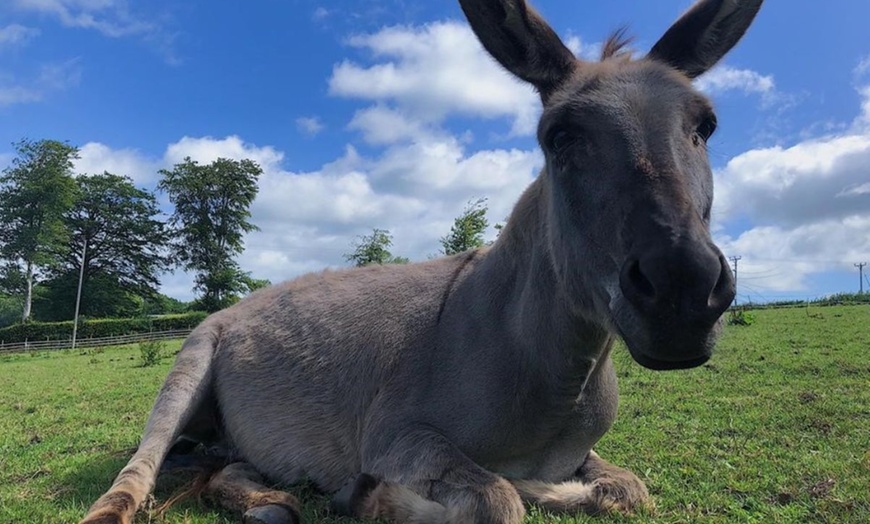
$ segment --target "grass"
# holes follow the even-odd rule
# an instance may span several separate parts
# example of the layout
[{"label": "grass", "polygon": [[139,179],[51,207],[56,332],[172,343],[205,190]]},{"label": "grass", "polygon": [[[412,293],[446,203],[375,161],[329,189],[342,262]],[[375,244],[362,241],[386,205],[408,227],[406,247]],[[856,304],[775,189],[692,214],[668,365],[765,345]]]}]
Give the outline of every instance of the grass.
[{"label": "grass", "polygon": [[[634,470],[647,484],[657,503],[655,512],[629,519],[613,517],[556,518],[532,509],[529,524],[603,522],[670,523],[696,522],[727,523],[870,522],[870,327],[870,306],[757,310],[752,326],[729,326],[711,363],[685,372],[655,373],[634,364],[622,348],[615,355],[621,390],[620,418],[596,448],[604,458]],[[136,346],[77,351],[0,356],[0,523],[41,523],[76,522],[108,485],[133,452],[155,395],[173,360],[167,358],[150,367],[142,367]],[[160,516],[141,511],[136,523],[236,523],[234,516],[190,500]],[[291,489],[303,501],[306,523],[331,522],[325,515],[326,499],[307,487]],[[160,478],[156,500],[165,501],[184,482],[184,478]],[[171,355],[179,347],[178,341],[166,345]]]}]

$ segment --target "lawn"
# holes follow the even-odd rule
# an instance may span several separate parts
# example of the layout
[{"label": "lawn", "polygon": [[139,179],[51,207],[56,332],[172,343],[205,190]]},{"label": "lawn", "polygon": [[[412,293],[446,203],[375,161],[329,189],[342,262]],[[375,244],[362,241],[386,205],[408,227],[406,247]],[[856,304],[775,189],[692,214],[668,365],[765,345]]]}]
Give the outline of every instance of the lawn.
[{"label": "lawn", "polygon": [[[639,523],[715,522],[804,523],[809,522],[870,523],[870,306],[838,306],[755,311],[752,326],[728,326],[715,356],[707,365],[689,371],[653,373],[633,363],[622,347],[615,353],[622,397],[619,419],[596,449],[606,459],[634,470],[647,484],[657,503],[656,511],[630,519],[597,517],[557,518],[531,510],[528,523],[634,522]],[[75,522],[107,487],[133,451],[154,397],[171,364],[169,357],[154,367],[141,367],[137,346],[92,350],[0,356],[0,524]],[[160,516],[141,511],[137,523],[232,523],[234,517],[190,500]],[[303,501],[305,522],[331,522],[325,515],[326,499],[305,487],[292,489]],[[156,501],[166,500],[185,479],[160,478]],[[170,353],[180,343],[169,343]]]}]

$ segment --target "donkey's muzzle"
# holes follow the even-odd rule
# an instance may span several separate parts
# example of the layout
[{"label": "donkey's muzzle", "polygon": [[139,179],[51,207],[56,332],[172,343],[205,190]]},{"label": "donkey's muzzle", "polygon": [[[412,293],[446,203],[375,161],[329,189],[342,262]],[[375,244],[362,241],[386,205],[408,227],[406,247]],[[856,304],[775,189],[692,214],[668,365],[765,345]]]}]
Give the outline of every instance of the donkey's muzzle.
[{"label": "donkey's muzzle", "polygon": [[621,270],[620,287],[624,296],[629,302],[646,328],[649,346],[644,355],[634,355],[640,364],[656,369],[671,369],[697,366],[707,360],[712,349],[709,339],[719,320],[735,296],[735,286],[732,273],[722,253],[710,242],[684,240],[680,243],[664,247],[658,245],[642,250],[627,259]]}]

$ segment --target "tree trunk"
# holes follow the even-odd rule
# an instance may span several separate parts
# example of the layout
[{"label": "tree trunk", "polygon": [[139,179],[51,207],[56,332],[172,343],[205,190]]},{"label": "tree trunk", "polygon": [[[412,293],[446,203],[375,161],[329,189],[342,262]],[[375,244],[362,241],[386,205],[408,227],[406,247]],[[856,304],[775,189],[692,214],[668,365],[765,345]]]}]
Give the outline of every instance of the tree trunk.
[{"label": "tree trunk", "polygon": [[26,287],[24,304],[22,318],[22,322],[28,321],[31,315],[32,294],[33,280],[33,268],[32,263],[28,262],[26,268]]}]

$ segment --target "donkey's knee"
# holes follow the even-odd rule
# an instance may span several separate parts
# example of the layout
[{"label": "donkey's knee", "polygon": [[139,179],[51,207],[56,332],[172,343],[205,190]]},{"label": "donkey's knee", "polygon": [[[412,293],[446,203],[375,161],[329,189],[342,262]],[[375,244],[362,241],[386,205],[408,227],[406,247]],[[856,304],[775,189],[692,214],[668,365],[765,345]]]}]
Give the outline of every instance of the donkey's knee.
[{"label": "donkey's knee", "polygon": [[521,498],[515,487],[506,479],[499,477],[494,477],[491,481],[485,484],[468,486],[463,489],[457,489],[439,482],[433,487],[433,498],[447,506],[453,516],[451,523],[508,524],[520,524],[525,516],[526,511]]},{"label": "donkey's knee", "polygon": [[210,480],[205,490],[207,496],[223,507],[241,514],[245,524],[296,524],[300,522],[298,500],[287,492],[271,489],[263,485],[263,480],[259,473],[249,464],[238,462],[225,467]]}]

